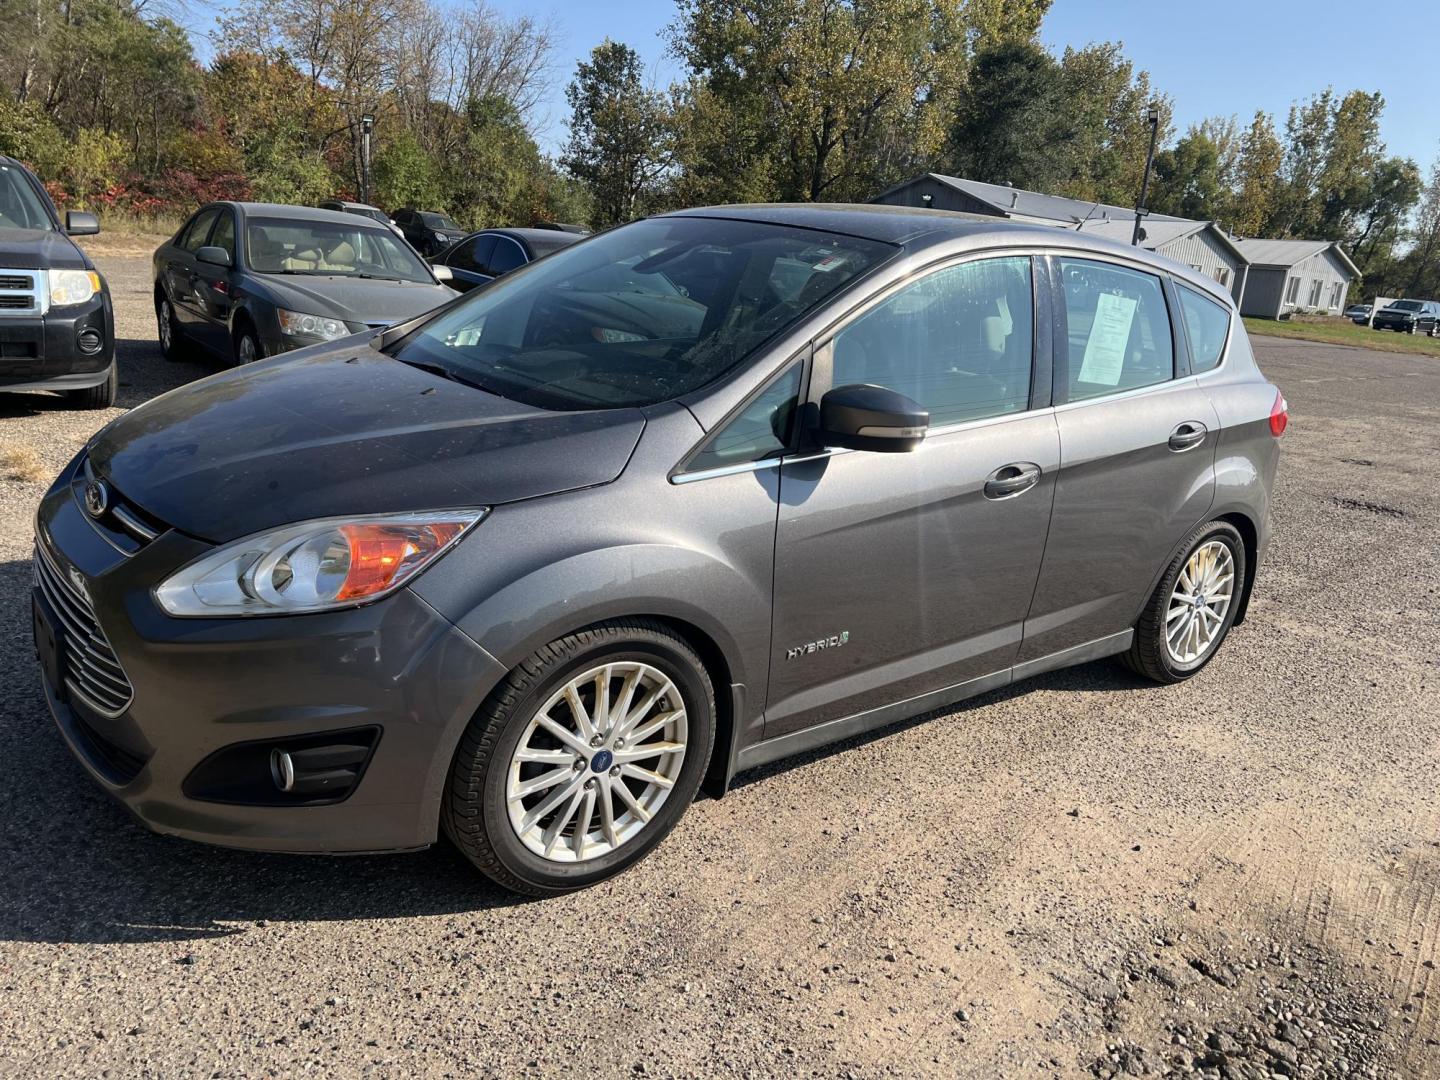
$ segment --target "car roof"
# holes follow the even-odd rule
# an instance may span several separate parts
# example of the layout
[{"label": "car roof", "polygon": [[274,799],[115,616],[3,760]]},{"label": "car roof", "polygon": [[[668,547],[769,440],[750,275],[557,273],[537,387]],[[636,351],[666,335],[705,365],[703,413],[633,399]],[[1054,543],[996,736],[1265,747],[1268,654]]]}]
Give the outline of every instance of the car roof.
[{"label": "car roof", "polygon": [[953,246],[955,241],[970,241],[960,248],[1039,246],[1074,250],[1078,258],[1086,252],[1119,255],[1184,281],[1188,285],[1230,303],[1230,292],[1205,274],[1164,255],[1075,230],[1046,225],[1021,223],[989,216],[952,211],[874,204],[795,204],[774,203],[712,206],[677,211],[665,216],[726,218],[813,229],[898,245],[913,253],[938,246]]},{"label": "car roof", "polygon": [[386,228],[379,223],[347,212],[283,204],[248,202],[222,202],[209,204],[201,209],[223,206],[235,209],[244,217],[263,217],[273,219],[303,221],[326,221],[344,224],[349,227],[361,227],[381,230]]},{"label": "car roof", "polygon": [[495,227],[479,230],[481,234],[501,235],[528,242],[553,243],[558,240],[562,242],[574,242],[584,238],[583,234],[539,228],[505,227]]}]

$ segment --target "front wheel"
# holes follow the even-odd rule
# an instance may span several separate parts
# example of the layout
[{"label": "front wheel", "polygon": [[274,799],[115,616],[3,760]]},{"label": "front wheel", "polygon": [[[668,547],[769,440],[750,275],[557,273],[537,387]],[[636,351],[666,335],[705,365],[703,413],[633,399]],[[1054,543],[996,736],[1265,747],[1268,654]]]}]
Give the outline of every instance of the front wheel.
[{"label": "front wheel", "polygon": [[65,392],[66,400],[75,408],[87,410],[103,409],[112,407],[116,399],[118,387],[118,367],[113,361],[105,381],[93,387]]},{"label": "front wheel", "polygon": [[1227,522],[1216,519],[1197,528],[1167,569],[1136,626],[1132,647],[1121,658],[1133,671],[1163,684],[1186,680],[1203,668],[1215,655],[1234,622],[1246,578],[1246,550],[1239,532]]},{"label": "front wheel", "polygon": [[471,722],[457,750],[442,811],[443,830],[474,865],[498,883],[518,893],[543,896],[581,889],[615,876],[644,858],[674,827],[696,793],[707,768],[714,741],[714,690],[705,668],[689,645],[658,623],[640,618],[601,623],[546,645],[511,671]]},{"label": "front wheel", "polygon": [[263,350],[255,331],[247,325],[243,325],[236,330],[233,340],[234,361],[237,366],[244,366],[255,362],[263,357]]}]

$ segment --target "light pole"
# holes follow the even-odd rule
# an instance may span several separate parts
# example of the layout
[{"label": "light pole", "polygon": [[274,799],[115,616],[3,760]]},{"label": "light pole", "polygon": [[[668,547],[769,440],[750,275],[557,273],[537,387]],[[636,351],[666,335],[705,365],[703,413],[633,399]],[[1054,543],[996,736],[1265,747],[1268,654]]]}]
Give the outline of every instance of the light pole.
[{"label": "light pole", "polygon": [[373,130],[375,118],[371,113],[362,114],[360,119],[362,138],[361,182],[362,190],[361,200],[367,204],[371,202],[371,135]]},{"label": "light pole", "polygon": [[1149,145],[1139,198],[1136,207],[1134,230],[1132,236],[1132,246],[1139,246],[1142,218],[1148,211],[1146,205],[1148,193],[1148,181],[1153,162],[1160,115],[1158,103],[1152,101],[1147,108],[1146,118],[1151,128]]}]

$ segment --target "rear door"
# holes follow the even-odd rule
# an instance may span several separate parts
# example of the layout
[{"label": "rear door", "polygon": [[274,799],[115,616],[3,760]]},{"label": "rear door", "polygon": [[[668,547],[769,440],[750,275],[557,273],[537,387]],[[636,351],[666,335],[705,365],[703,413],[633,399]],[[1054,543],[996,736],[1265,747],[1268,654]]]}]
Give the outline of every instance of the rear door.
[{"label": "rear door", "polygon": [[1018,661],[1022,663],[1095,643],[1131,629],[1158,576],[1185,535],[1203,519],[1214,499],[1214,454],[1220,421],[1189,369],[1189,354],[1180,328],[1175,289],[1155,272],[1118,261],[1063,257],[1052,260],[1056,291],[1057,327],[1054,384],[1061,457],[1048,542]]},{"label": "rear door", "polygon": [[876,383],[906,394],[931,410],[931,428],[920,448],[909,453],[827,451],[793,456],[782,462],[776,557],[771,674],[766,710],[767,739],[1006,671],[1016,655],[1044,549],[1060,446],[1049,398],[1050,319],[1047,289],[1034,294],[1030,256],[974,258],[925,272],[872,303],[817,347],[810,408],[831,385]]}]

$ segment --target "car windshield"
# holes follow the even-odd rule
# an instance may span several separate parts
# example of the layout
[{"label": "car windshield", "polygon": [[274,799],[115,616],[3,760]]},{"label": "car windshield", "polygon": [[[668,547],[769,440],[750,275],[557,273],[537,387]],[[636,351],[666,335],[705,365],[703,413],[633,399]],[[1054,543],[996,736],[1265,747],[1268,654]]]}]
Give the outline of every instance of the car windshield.
[{"label": "car windshield", "polygon": [[544,408],[583,409],[644,406],[679,397],[723,375],[842,287],[893,255],[894,246],[853,237],[755,222],[674,216],[641,221],[579,243],[503,278],[428,323],[391,349],[397,360],[439,368],[489,392]]},{"label": "car windshield", "polygon": [[13,166],[0,165],[0,229],[53,230],[55,224],[25,175]]},{"label": "car windshield", "polygon": [[247,259],[250,269],[258,273],[362,277],[429,283],[434,282],[431,274],[411,248],[397,239],[390,230],[359,224],[352,226],[339,222],[272,219],[251,219],[246,223]]},{"label": "car windshield", "polygon": [[1423,303],[1418,301],[1408,300],[1402,300],[1394,303],[1390,306],[1394,309],[1405,311],[1419,311],[1423,309]]},{"label": "car windshield", "polygon": [[430,228],[439,229],[459,230],[460,226],[448,216],[440,213],[422,212],[420,216],[424,224]]}]

